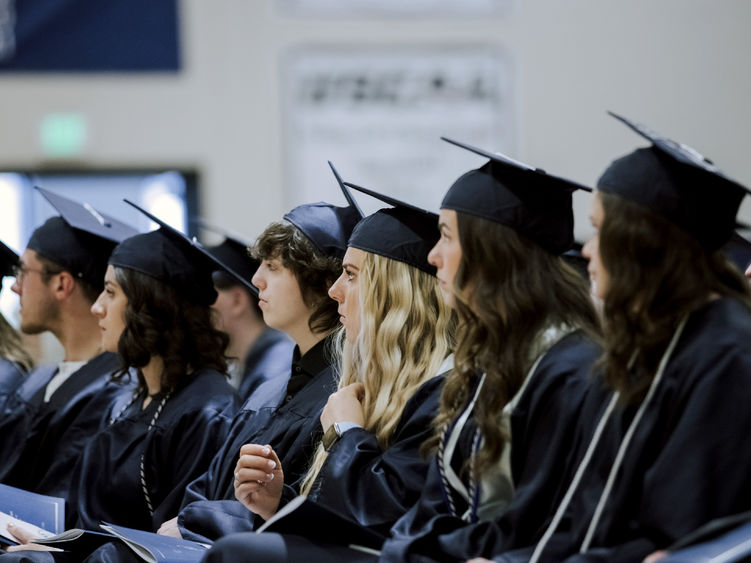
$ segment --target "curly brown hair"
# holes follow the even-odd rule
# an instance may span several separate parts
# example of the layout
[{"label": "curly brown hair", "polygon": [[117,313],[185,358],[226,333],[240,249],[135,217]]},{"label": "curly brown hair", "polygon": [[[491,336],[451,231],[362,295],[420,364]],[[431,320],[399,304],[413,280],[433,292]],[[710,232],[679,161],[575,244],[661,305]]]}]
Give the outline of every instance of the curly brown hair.
[{"label": "curly brown hair", "polygon": [[285,222],[277,222],[271,224],[260,236],[251,250],[251,255],[258,260],[267,260],[280,259],[284,267],[292,271],[299,285],[304,303],[314,310],[307,324],[312,333],[326,334],[338,327],[339,317],[337,310],[338,304],[328,297],[328,290],[341,273],[342,263],[340,258],[324,255],[317,249],[306,235],[291,223]]},{"label": "curly brown hair", "polygon": [[[128,301],[125,312],[125,328],[118,342],[118,351],[123,361],[123,369],[114,376],[117,380],[127,373],[128,368],[142,368],[147,365],[153,356],[161,357],[165,366],[160,380],[162,389],[173,389],[187,383],[192,372],[204,368],[212,368],[225,374],[227,370],[227,357],[223,354],[230,340],[226,334],[213,328],[211,307],[193,303],[181,298],[176,289],[154,278],[131,269],[115,267],[115,276]],[[145,382],[139,369],[138,374],[140,384],[144,388]]]},{"label": "curly brown hair", "polygon": [[440,410],[436,420],[436,435],[425,444],[428,449],[435,449],[441,439],[440,432],[464,408],[479,373],[486,373],[486,388],[493,391],[480,394],[473,412],[474,419],[483,434],[484,441],[477,458],[477,469],[480,474],[489,469],[500,456],[509,438],[498,423],[502,410],[521,387],[533,360],[529,358],[535,337],[551,323],[563,324],[574,329],[580,329],[595,340],[600,338],[599,322],[585,282],[580,275],[561,259],[506,226],[457,211],[458,232],[462,255],[454,282],[457,312],[459,321],[453,373],[448,377],[442,393]]},{"label": "curly brown hair", "polygon": [[[603,305],[605,332],[605,351],[599,362],[608,384],[621,393],[621,401],[627,404],[640,401],[650,385],[662,356],[676,328],[684,316],[703,307],[713,295],[736,297],[751,308],[751,292],[745,278],[727,259],[721,251],[709,252],[690,234],[644,207],[613,194],[600,191],[604,214],[599,233],[599,250],[602,263],[610,277]],[[632,369],[627,368],[634,355]]]}]

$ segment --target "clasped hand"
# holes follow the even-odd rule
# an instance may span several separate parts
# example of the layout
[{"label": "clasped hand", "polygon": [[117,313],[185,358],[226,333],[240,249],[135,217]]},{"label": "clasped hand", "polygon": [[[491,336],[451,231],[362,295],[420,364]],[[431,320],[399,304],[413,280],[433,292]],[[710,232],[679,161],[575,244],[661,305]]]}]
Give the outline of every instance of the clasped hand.
[{"label": "clasped hand", "polygon": [[324,433],[328,430],[330,426],[337,422],[350,422],[358,424],[360,426],[364,426],[365,418],[363,408],[361,402],[364,396],[364,387],[362,383],[353,383],[342,388],[330,395],[320,417],[322,428]]},{"label": "clasped hand", "polygon": [[246,444],[241,449],[234,475],[234,486],[236,499],[252,512],[267,520],[276,512],[281,499],[284,482],[284,476],[280,460],[270,445]]}]

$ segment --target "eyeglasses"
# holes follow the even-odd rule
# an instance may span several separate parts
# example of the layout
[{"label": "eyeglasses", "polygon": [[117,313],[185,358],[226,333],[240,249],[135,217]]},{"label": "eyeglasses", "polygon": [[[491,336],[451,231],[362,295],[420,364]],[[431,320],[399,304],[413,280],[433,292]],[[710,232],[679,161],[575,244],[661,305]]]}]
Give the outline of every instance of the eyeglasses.
[{"label": "eyeglasses", "polygon": [[44,268],[37,269],[28,267],[22,264],[13,267],[13,274],[19,284],[22,283],[23,279],[28,273],[35,272],[39,273],[43,278],[61,273],[61,271],[51,271]]}]

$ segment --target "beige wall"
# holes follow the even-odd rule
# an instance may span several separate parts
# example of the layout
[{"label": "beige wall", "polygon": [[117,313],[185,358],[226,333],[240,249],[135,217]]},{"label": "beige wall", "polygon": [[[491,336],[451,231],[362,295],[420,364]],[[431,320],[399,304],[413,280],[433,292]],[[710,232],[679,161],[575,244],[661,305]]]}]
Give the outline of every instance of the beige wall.
[{"label": "beige wall", "polygon": [[[604,115],[606,109],[614,109],[698,148],[734,178],[751,186],[751,77],[749,72],[751,4],[748,0],[517,0],[512,14],[480,20],[436,20],[323,21],[286,18],[273,9],[273,0],[183,0],[184,71],[177,76],[81,75],[34,76],[0,75],[0,167],[11,165],[36,166],[44,164],[38,140],[39,121],[48,112],[75,111],[87,116],[90,140],[81,161],[96,166],[180,165],[199,168],[203,181],[203,215],[249,235],[283,212],[283,162],[278,60],[287,48],[303,45],[459,45],[488,43],[502,46],[512,55],[517,73],[519,159],[591,184],[611,159],[636,147],[638,138]],[[584,197],[577,213],[580,237],[587,229]],[[743,216],[751,220],[751,204],[745,203]]]}]

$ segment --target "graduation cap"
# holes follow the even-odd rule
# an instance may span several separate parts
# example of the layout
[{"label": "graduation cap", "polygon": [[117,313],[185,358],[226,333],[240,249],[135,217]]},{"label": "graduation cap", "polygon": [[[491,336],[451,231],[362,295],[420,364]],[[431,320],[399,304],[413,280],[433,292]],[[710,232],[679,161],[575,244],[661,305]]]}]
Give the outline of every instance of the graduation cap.
[{"label": "graduation cap", "polygon": [[486,164],[461,176],[451,187],[444,198],[441,207],[480,217],[510,227],[550,252],[557,255],[569,249],[573,242],[573,231],[574,221],[572,205],[572,193],[576,190],[592,191],[590,188],[567,179],[553,175],[500,154],[493,153],[458,141],[442,137],[444,141],[489,159]]},{"label": "graduation cap", "polygon": [[[252,285],[251,280],[261,263],[250,255],[248,249],[253,244],[240,235],[197,218],[195,222],[205,229],[212,231],[223,236],[224,240],[218,245],[204,247],[214,258],[240,276],[242,280],[237,279],[234,275],[229,277],[244,285]],[[214,271],[213,276],[215,282],[227,279],[226,271],[223,267]],[[257,294],[257,288],[253,292]]]},{"label": "graduation cap", "polygon": [[124,201],[158,224],[159,229],[126,239],[115,248],[109,260],[112,266],[134,270],[156,279],[176,289],[179,294],[189,301],[201,305],[212,305],[217,298],[212,279],[212,272],[219,268],[225,269],[237,278],[243,280],[240,275],[215,257],[196,240],[189,238],[160,219],[134,203],[126,199]]},{"label": "graduation cap", "polygon": [[14,275],[15,269],[18,265],[18,254],[1,241],[0,242],[0,282],[3,277]]},{"label": "graduation cap", "polygon": [[336,171],[329,161],[333,172],[348,203],[347,207],[338,207],[328,203],[322,202],[300,205],[289,212],[282,217],[298,228],[315,246],[323,255],[342,258],[345,254],[349,238],[355,226],[363,216],[362,212]]},{"label": "graduation cap", "polygon": [[84,280],[97,288],[102,288],[108,258],[116,244],[138,232],[138,231],[106,214],[99,212],[87,203],[81,203],[38,187],[37,189],[61,215],[49,219],[34,231],[28,243],[27,248],[65,268],[75,276]]},{"label": "graduation cap", "polygon": [[664,137],[648,128],[613,113],[608,113],[652,143],[650,147],[638,149],[629,154],[614,161],[605,171],[598,182],[598,190],[615,194],[646,207],[675,224],[693,236],[708,250],[717,250],[731,237],[735,224],[735,218],[741,201],[749,189],[727,177],[709,160],[693,148]]},{"label": "graduation cap", "polygon": [[350,183],[345,181],[346,186],[371,196],[393,206],[379,210],[375,213],[364,218],[357,224],[350,238],[348,246],[390,258],[407,264],[432,275],[436,274],[436,269],[427,262],[428,254],[440,237],[437,225],[439,215],[393,198]]},{"label": "graduation cap", "polygon": [[361,208],[353,197],[347,186],[336,169],[331,161],[327,161],[328,164],[342,192],[345,196],[350,206],[357,210],[357,211],[362,219],[365,216]]}]

